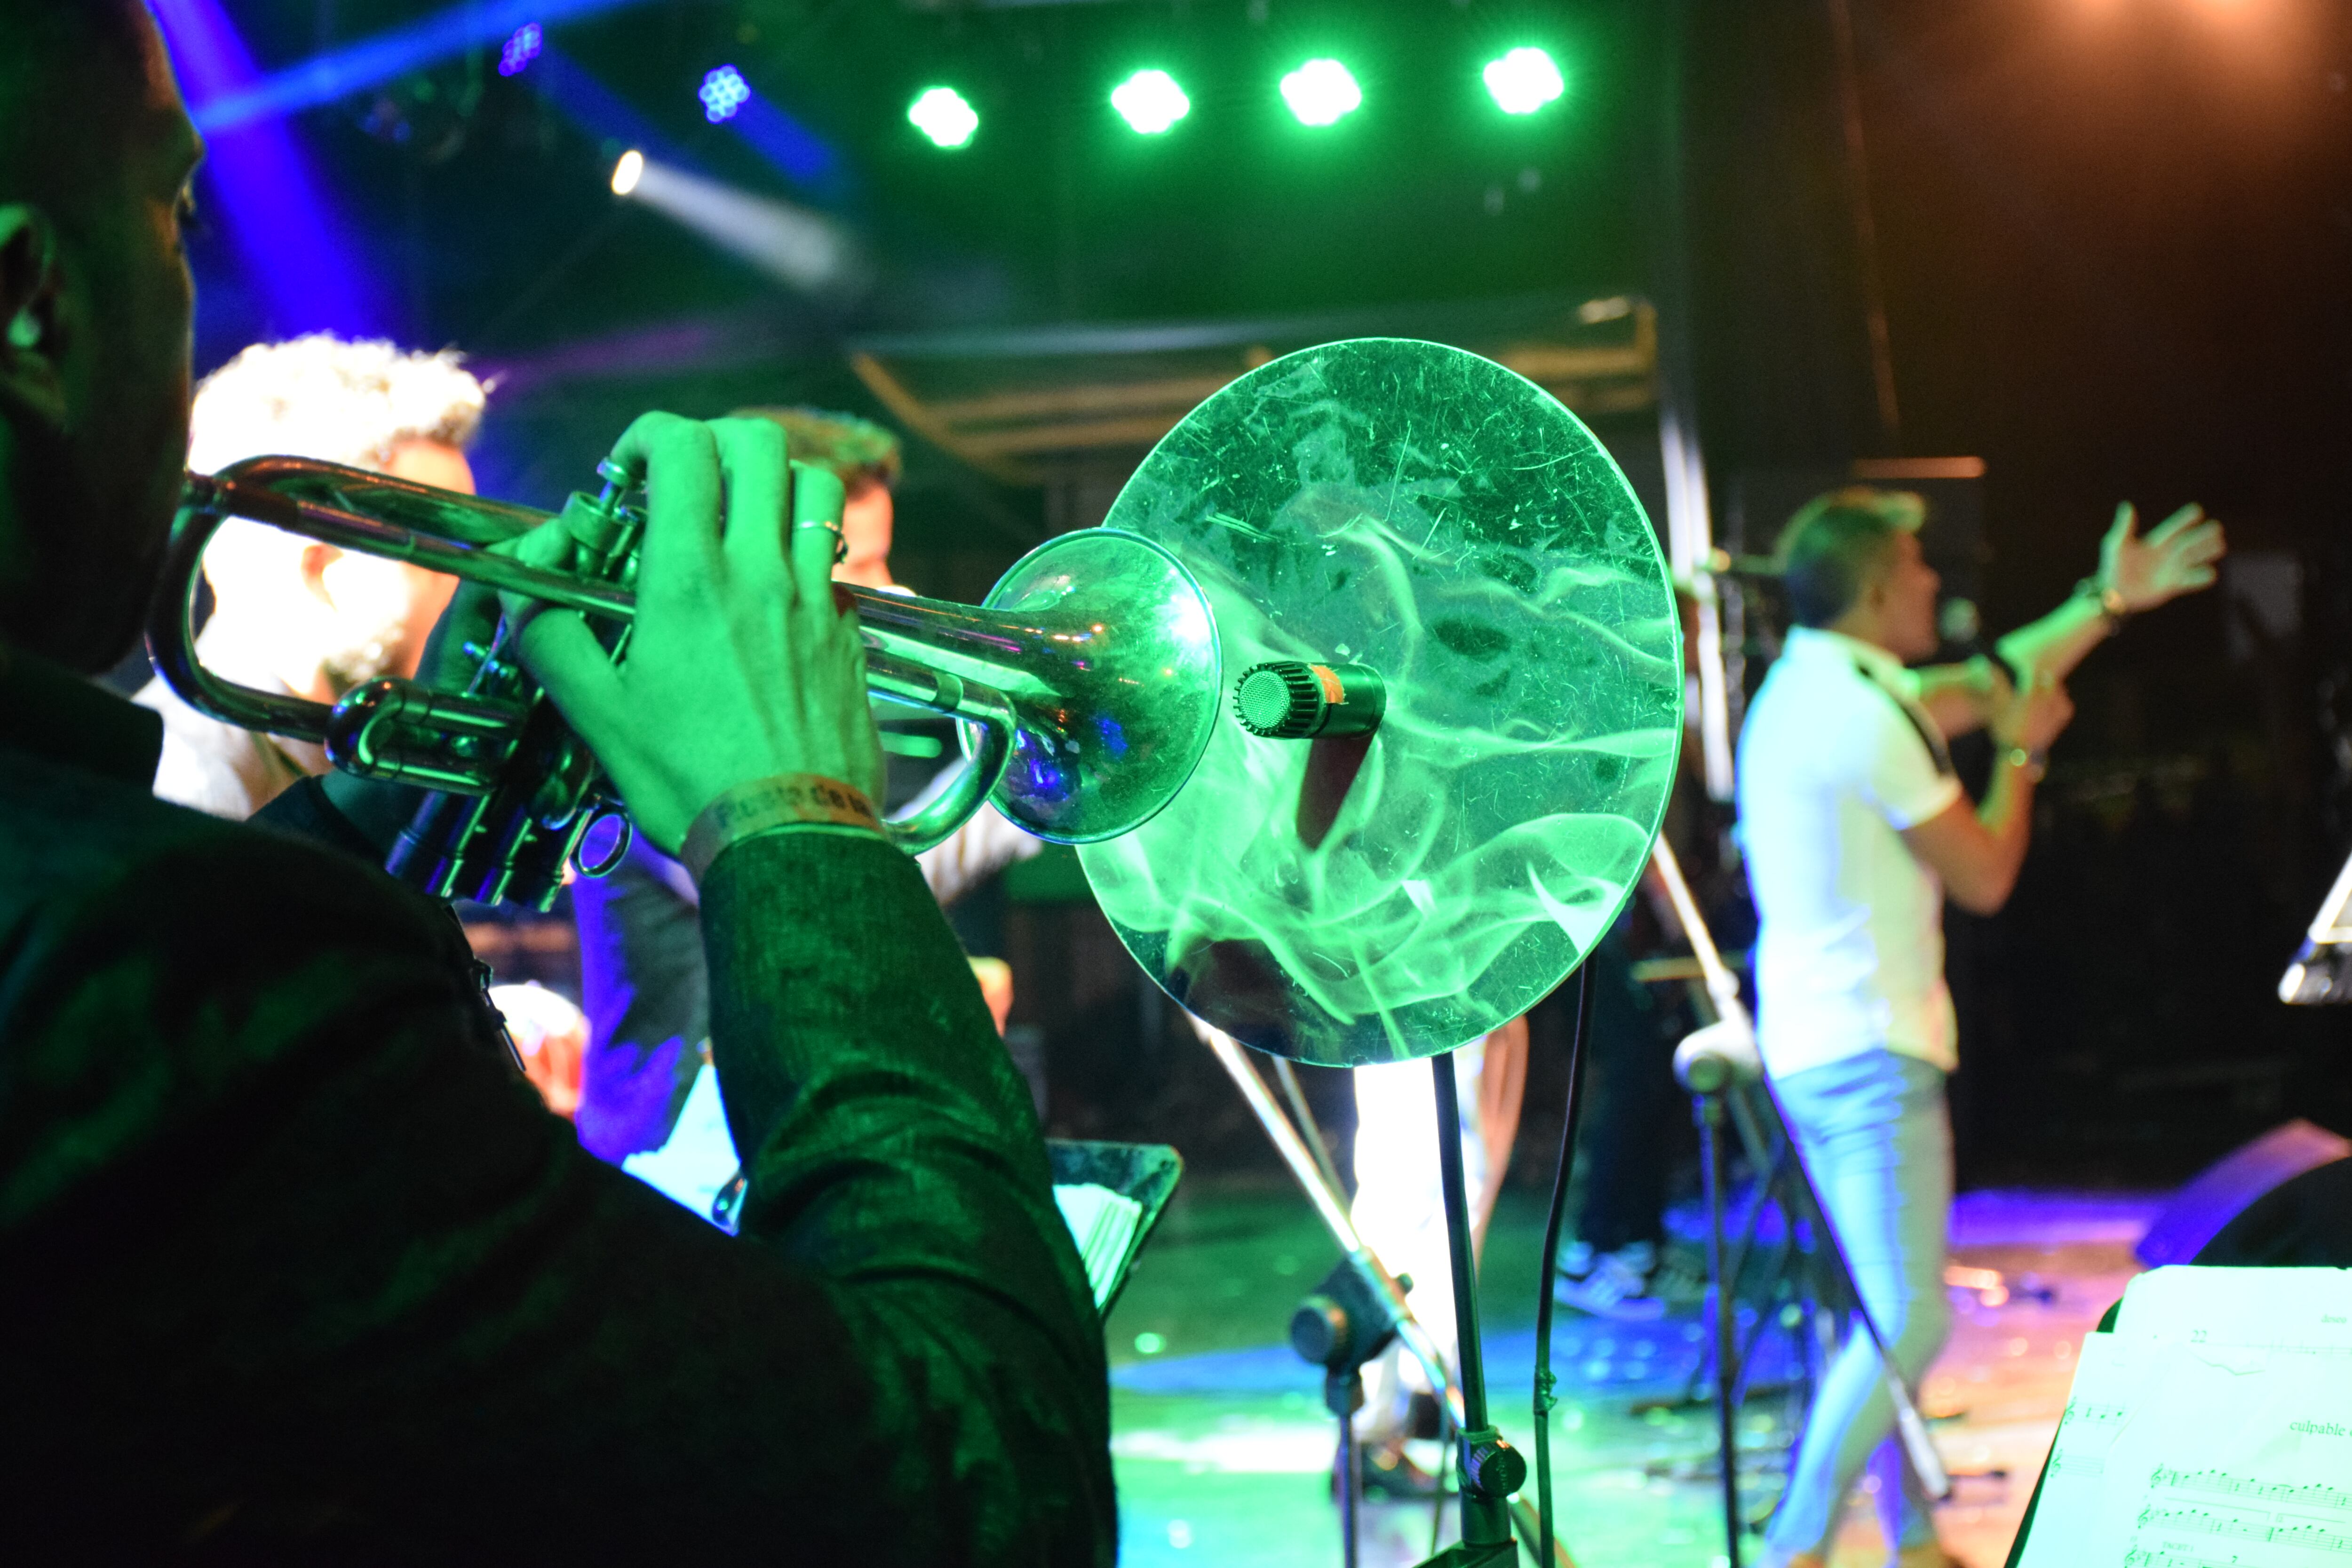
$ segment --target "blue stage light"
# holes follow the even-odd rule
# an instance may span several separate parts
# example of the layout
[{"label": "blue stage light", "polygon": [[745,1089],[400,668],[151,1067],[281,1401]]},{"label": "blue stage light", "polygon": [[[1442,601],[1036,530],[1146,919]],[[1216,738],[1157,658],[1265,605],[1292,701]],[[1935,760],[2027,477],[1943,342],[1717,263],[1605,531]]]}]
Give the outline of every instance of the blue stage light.
[{"label": "blue stage light", "polygon": [[691,171],[695,163],[628,104],[559,47],[549,45],[534,69],[531,80],[540,94],[583,131],[607,144],[608,151],[627,148],[640,149],[646,158]]},{"label": "blue stage light", "polygon": [[409,26],[372,37],[271,75],[234,85],[208,88],[190,82],[192,114],[199,130],[208,134],[257,121],[299,112],[510,37],[534,22],[545,32],[562,23],[639,4],[645,0],[463,0],[458,4]]},{"label": "blue stage light", "polygon": [[[281,337],[324,330],[359,336],[383,330],[373,303],[327,199],[288,126],[250,121],[210,134],[202,180],[216,202],[243,268],[267,303],[268,331]],[[156,0],[154,12],[188,95],[198,101],[236,95],[259,79],[254,60],[218,0]]]},{"label": "blue stage light", "polygon": [[717,67],[705,75],[697,94],[705,108],[706,120],[714,124],[731,120],[752,96],[752,90],[737,68],[732,64]]},{"label": "blue stage light", "polygon": [[544,41],[543,26],[536,21],[524,25],[510,36],[501,49],[499,71],[502,77],[511,77],[522,71],[541,54]]},{"label": "blue stage light", "polygon": [[833,198],[845,195],[847,183],[842,161],[832,145],[769,99],[754,93],[728,123],[770,164],[799,186],[819,197]]}]

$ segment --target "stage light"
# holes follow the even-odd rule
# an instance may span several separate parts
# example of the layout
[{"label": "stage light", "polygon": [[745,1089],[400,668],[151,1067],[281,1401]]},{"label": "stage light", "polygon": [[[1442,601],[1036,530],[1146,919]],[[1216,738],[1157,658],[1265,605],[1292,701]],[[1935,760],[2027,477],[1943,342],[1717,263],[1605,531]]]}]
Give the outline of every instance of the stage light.
[{"label": "stage light", "polygon": [[820,195],[835,199],[845,194],[848,183],[846,170],[831,144],[766,97],[754,94],[728,125],[764,159],[795,184]]},{"label": "stage light", "polygon": [[789,179],[808,190],[835,198],[843,194],[845,177],[835,151],[812,130],[752,89],[737,68],[730,64],[715,68],[705,76],[697,92],[710,124],[725,123]]},{"label": "stage light", "polygon": [[192,119],[206,135],[263,119],[281,117],[333,101],[461,54],[512,37],[527,26],[538,26],[543,47],[546,28],[642,4],[646,0],[461,0],[446,9],[390,31],[373,35],[225,90],[190,84]]},{"label": "stage light", "polygon": [[698,90],[698,96],[704,106],[707,121],[717,124],[733,118],[752,95],[752,90],[736,68],[730,64],[717,67],[706,74]]},{"label": "stage light", "polygon": [[[210,133],[202,184],[208,198],[215,198],[246,274],[268,306],[274,336],[322,331],[367,335],[381,331],[381,300],[336,209],[330,188],[320,180],[289,126],[250,120]],[[158,0],[153,11],[191,101],[215,101],[248,93],[262,79],[250,52],[219,0]]]},{"label": "stage light", "polygon": [[1191,101],[1179,84],[1164,70],[1153,68],[1137,71],[1111,92],[1110,102],[1116,110],[1136,132],[1146,134],[1160,134],[1190,112]]},{"label": "stage light", "polygon": [[624,149],[636,149],[649,160],[691,169],[695,162],[643,116],[551,40],[531,68],[532,85],[538,94],[602,145],[607,157],[616,156]]},{"label": "stage light", "polygon": [[512,77],[521,72],[541,54],[544,41],[543,28],[539,22],[530,22],[517,29],[507,40],[500,51],[499,72],[502,77]]},{"label": "stage light", "polygon": [[971,105],[955,89],[942,86],[928,89],[916,99],[908,110],[908,119],[932,142],[943,149],[957,149],[968,144],[979,125],[979,117]]},{"label": "stage light", "polygon": [[842,226],[823,215],[779,200],[748,192],[644,156],[633,149],[614,170],[614,190],[632,201],[662,213],[783,283],[808,294],[835,295],[858,288],[866,269],[853,237]]},{"label": "stage light", "polygon": [[1341,62],[1329,58],[1309,59],[1280,80],[1280,92],[1295,116],[1306,126],[1328,126],[1360,106],[1363,94],[1352,75]]},{"label": "stage light", "polygon": [[1482,75],[1486,86],[1502,112],[1515,116],[1529,114],[1563,96],[1565,85],[1560,71],[1549,54],[1538,47],[1516,47],[1485,66]]}]

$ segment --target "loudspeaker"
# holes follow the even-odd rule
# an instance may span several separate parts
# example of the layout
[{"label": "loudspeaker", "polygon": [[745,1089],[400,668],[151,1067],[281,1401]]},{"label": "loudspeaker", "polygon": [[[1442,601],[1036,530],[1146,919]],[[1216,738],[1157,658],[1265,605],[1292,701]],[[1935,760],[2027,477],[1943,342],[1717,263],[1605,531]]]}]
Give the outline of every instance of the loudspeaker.
[{"label": "loudspeaker", "polygon": [[2352,1142],[2305,1120],[2289,1121],[2222,1158],[2189,1182],[2153,1223],[2135,1250],[2140,1261],[2150,1268],[2184,1263],[2231,1266],[2352,1266]]}]

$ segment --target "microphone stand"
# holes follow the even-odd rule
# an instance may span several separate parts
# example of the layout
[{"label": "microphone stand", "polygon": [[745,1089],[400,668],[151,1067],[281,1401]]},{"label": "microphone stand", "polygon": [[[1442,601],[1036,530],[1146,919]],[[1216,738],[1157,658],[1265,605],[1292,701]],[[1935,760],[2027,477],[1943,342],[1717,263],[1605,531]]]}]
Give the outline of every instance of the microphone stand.
[{"label": "microphone stand", "polygon": [[1460,1542],[1424,1562],[1420,1568],[1510,1568],[1517,1558],[1509,1500],[1528,1479],[1526,1461],[1489,1423],[1479,1326],[1475,1264],[1461,1143],[1460,1112],[1453,1052],[1432,1058],[1435,1084],[1440,1161],[1458,1338],[1457,1382],[1463,1402],[1458,1443]]},{"label": "microphone stand", "polygon": [[[1221,1031],[1192,1019],[1196,1033],[1233,1081],[1344,1255],[1333,1279],[1346,1270],[1381,1306],[1381,1316],[1393,1312],[1395,1337],[1419,1363],[1448,1408],[1454,1429],[1467,1436],[1473,1430],[1461,1382],[1424,1327],[1412,1316],[1401,1284],[1355,1232],[1342,1193],[1327,1181],[1305,1142],[1236,1042]],[[1436,1058],[1441,1159],[1449,1150],[1457,1178],[1445,1199],[1452,1262],[1475,1279],[1465,1189],[1460,1180],[1459,1104],[1450,1053]],[[1507,1521],[1530,1544],[1540,1539],[1537,1510],[1522,1499],[1511,1498],[1502,1507]],[[1555,1540],[1544,1568],[1576,1568],[1568,1546]],[[1456,1298],[1472,1301],[1472,1318],[1459,1321],[1475,1326],[1475,1296],[1463,1292],[1457,1276]],[[1324,1361],[1323,1355],[1308,1352],[1294,1333],[1294,1345],[1311,1360]],[[1509,1563],[1508,1551],[1498,1556],[1459,1561]],[[1479,1362],[1481,1422],[1484,1427],[1483,1361]],[[1466,1331],[1461,1336],[1475,1356],[1475,1334]],[[1507,1449],[1523,1475],[1525,1467],[1516,1451]],[[1320,1289],[1338,1296],[1329,1280]],[[1443,1553],[1433,1563],[1452,1562]]]}]

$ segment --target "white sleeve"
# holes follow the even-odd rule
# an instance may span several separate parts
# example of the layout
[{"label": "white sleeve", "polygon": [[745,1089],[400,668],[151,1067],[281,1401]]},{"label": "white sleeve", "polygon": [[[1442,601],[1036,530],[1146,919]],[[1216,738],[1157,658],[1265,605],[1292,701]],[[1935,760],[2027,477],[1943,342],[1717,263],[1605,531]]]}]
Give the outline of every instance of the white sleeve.
[{"label": "white sleeve", "polygon": [[936,900],[944,907],[1010,864],[1033,858],[1043,848],[1043,842],[1017,827],[990,805],[984,805],[947,840],[917,857],[918,864]]},{"label": "white sleeve", "polygon": [[1916,826],[1948,809],[1964,793],[1956,776],[1938,770],[1934,753],[1908,714],[1892,696],[1880,691],[1864,691],[1851,718],[1851,732],[1843,737],[1851,784],[1872,808],[1898,831]]}]

